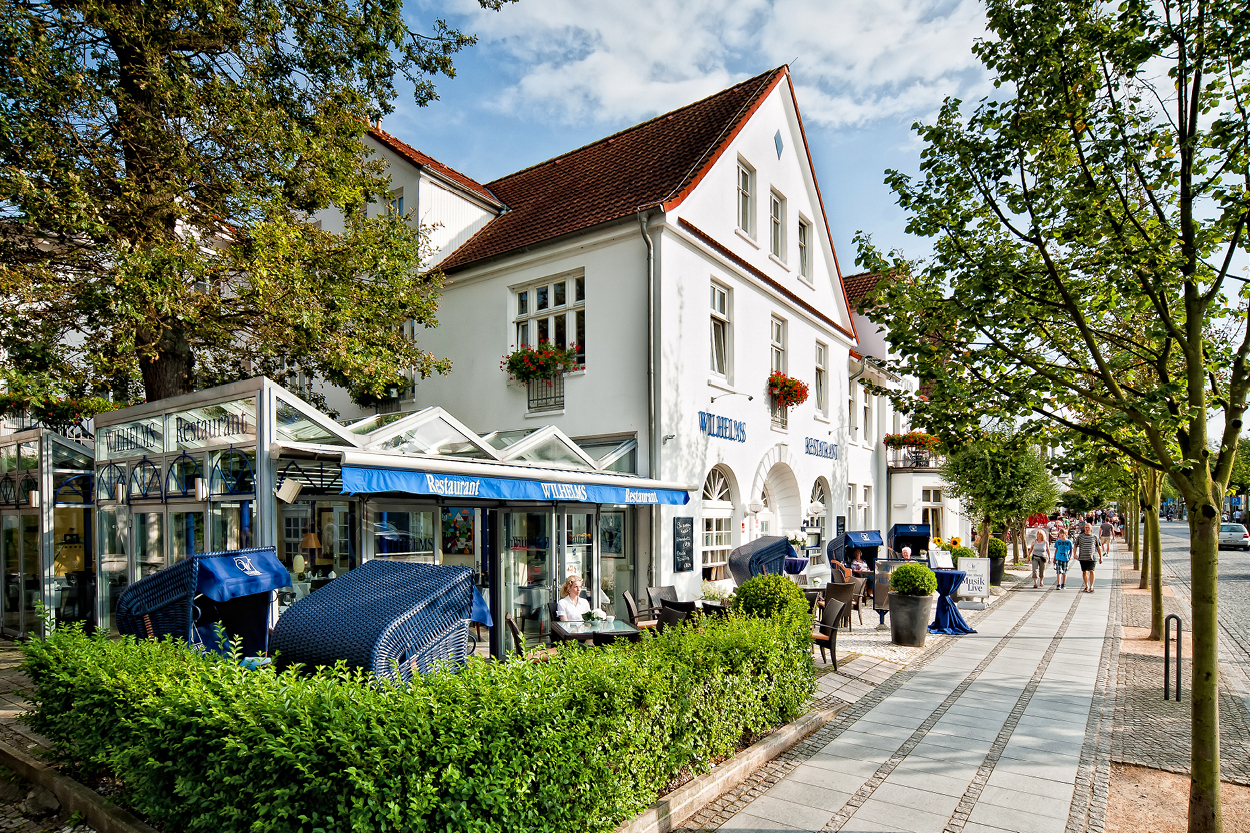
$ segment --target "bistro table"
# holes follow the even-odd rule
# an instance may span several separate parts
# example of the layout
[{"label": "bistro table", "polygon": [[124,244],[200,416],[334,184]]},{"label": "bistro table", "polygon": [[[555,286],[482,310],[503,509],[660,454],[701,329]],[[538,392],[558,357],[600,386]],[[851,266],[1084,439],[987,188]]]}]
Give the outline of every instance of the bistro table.
[{"label": "bistro table", "polygon": [[928,632],[955,635],[977,633],[964,620],[952,597],[966,575],[966,571],[943,569],[934,570],[937,581],[939,596],[936,606],[935,620],[928,628]]},{"label": "bistro table", "polygon": [[575,640],[583,642],[602,641],[613,641],[617,639],[634,637],[639,634],[639,630],[618,618],[612,621],[598,620],[592,622],[560,621],[556,620],[551,622],[552,631],[557,639]]},{"label": "bistro table", "polygon": [[798,575],[808,566],[809,558],[801,556],[786,556],[783,563],[783,568],[786,574],[793,575]]}]

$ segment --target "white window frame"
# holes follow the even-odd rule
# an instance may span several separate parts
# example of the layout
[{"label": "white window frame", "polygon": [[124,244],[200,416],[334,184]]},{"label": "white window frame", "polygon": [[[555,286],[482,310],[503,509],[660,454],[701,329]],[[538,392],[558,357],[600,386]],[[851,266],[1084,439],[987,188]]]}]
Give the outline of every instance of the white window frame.
[{"label": "white window frame", "polygon": [[786,259],[786,215],[787,209],[786,198],[775,190],[770,190],[770,236],[769,240],[770,252],[773,256],[784,263]]},{"label": "white window frame", "polygon": [[787,321],[773,314],[770,319],[770,372],[780,371],[787,374]]},{"label": "white window frame", "polygon": [[858,440],[858,431],[856,410],[857,408],[856,383],[852,380],[848,396],[848,431],[850,441],[854,442]]},{"label": "white window frame", "polygon": [[800,216],[797,232],[798,254],[798,269],[800,277],[810,281],[811,277],[811,259],[812,223]]},{"label": "white window frame", "polygon": [[737,166],[735,188],[737,198],[735,202],[736,214],[736,224],[739,229],[754,240],[755,234],[755,170],[744,160],[739,158]]},{"label": "white window frame", "polygon": [[[732,293],[729,288],[713,280],[710,285],[710,357],[709,368],[713,376],[729,382],[732,377]],[[721,367],[717,368],[717,336],[719,328],[722,341]]]},{"label": "white window frame", "polygon": [[815,352],[815,371],[814,380],[815,406],[818,414],[828,417],[828,390],[828,361],[829,351],[827,345],[817,340]]},{"label": "white window frame", "polygon": [[[513,344],[517,349],[526,344],[534,348],[543,339],[564,348],[576,343],[579,348],[577,360],[580,365],[586,363],[586,285],[583,273],[563,273],[512,288],[511,306],[513,313],[512,328]],[[563,340],[558,339],[561,316],[563,316]],[[545,290],[545,305],[539,309],[539,298]],[[563,303],[556,303],[561,291],[557,287],[563,287]]]},{"label": "white window frame", "polygon": [[388,215],[397,215],[401,217],[405,216],[404,209],[404,188],[393,189],[390,193],[386,209]]},{"label": "white window frame", "polygon": [[855,497],[857,493],[857,488],[855,483],[848,483],[847,492],[848,503],[847,508],[847,531],[855,531],[855,526],[856,518],[858,514]]},{"label": "white window frame", "polygon": [[863,524],[862,529],[867,530],[871,528],[872,524],[872,485],[863,485]]},{"label": "white window frame", "polygon": [[871,445],[875,440],[875,427],[873,419],[874,415],[874,399],[876,398],[865,390],[863,400],[863,414],[864,420],[861,432],[862,440],[865,445]]},{"label": "white window frame", "polygon": [[[702,524],[700,540],[700,568],[711,570],[710,580],[720,580],[731,577],[728,570],[728,557],[733,548],[733,506],[728,477],[719,468],[713,468],[705,479],[701,503]],[[714,487],[723,487],[712,494]]]}]

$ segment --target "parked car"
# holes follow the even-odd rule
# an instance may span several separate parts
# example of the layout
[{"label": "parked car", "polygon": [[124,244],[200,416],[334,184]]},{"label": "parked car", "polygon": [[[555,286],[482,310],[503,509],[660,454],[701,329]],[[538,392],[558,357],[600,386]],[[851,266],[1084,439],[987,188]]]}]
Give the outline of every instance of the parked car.
[{"label": "parked car", "polygon": [[1219,539],[1219,548],[1238,548],[1243,550],[1250,551],[1250,533],[1244,525],[1233,523],[1223,523],[1220,528]]}]

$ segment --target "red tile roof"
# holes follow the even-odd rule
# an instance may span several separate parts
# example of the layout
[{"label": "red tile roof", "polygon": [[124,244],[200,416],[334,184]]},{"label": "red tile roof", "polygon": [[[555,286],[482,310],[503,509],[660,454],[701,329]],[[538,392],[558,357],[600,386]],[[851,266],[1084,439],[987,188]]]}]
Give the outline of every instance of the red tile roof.
[{"label": "red tile roof", "polygon": [[683,107],[542,163],[486,184],[490,192],[509,207],[507,211],[487,224],[439,265],[444,272],[460,269],[478,261],[634,214],[641,208],[665,204],[666,209],[681,199],[714,163],[719,154],[771,90],[789,71],[781,66],[693,104]]},{"label": "red tile roof", "polygon": [[879,273],[866,272],[843,277],[843,281],[849,306],[853,312],[861,302],[876,286],[883,276]]},{"label": "red tile roof", "polygon": [[377,141],[420,167],[427,167],[455,183],[497,205],[502,205],[501,201],[485,186],[414,148],[392,135],[376,127],[369,128],[368,135]]}]

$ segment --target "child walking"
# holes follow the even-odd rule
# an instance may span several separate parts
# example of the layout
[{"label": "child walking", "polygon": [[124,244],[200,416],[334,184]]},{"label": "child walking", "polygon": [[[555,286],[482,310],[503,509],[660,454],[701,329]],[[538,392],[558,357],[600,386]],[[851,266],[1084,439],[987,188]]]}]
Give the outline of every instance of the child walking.
[{"label": "child walking", "polygon": [[1059,532],[1059,538],[1054,545],[1054,561],[1056,576],[1056,589],[1062,589],[1066,588],[1066,575],[1072,551],[1072,542],[1067,539],[1067,533],[1061,528]]}]

